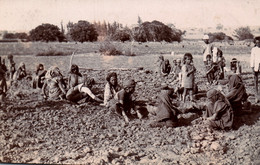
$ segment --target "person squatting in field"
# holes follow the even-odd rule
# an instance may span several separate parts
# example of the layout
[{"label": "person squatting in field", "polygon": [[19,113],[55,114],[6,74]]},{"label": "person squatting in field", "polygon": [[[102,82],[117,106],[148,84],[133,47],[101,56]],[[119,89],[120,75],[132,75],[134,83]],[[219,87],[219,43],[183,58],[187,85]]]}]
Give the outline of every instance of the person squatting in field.
[{"label": "person squatting in field", "polygon": [[239,114],[242,110],[243,104],[241,103],[247,103],[247,101],[248,95],[247,95],[245,87],[243,82],[241,76],[237,75],[238,74],[234,74],[229,77],[228,90],[228,94],[227,92],[226,97],[229,101],[234,112],[234,115]]},{"label": "person squatting in field", "polygon": [[66,92],[66,87],[63,81],[63,77],[58,67],[54,66],[53,66],[49,68],[45,76],[45,80],[42,88],[42,92],[44,96],[45,99],[50,98],[48,99],[55,100],[62,100],[65,98]]},{"label": "person squatting in field", "polygon": [[91,90],[92,86],[95,84],[95,80],[92,78],[88,78],[87,75],[83,75],[83,83],[78,84],[78,85],[71,88],[69,90],[66,95],[67,100],[71,101],[72,102],[76,103],[85,98],[88,99],[89,99],[89,97],[94,100],[101,103],[103,101],[93,94]]},{"label": "person squatting in field", "polygon": [[42,88],[44,83],[45,76],[47,71],[45,70],[44,69],[44,68],[43,64],[39,64],[37,67],[33,77],[33,88],[38,88],[36,87],[41,88]]},{"label": "person squatting in field", "polygon": [[136,85],[134,80],[128,80],[123,83],[123,89],[122,89],[116,93],[116,94],[113,101],[114,102],[112,106],[111,105],[110,110],[115,112],[119,114],[120,115],[122,115],[126,123],[129,123],[129,118],[131,115],[131,111],[132,109],[136,111],[138,117],[142,119],[142,115],[137,108],[137,106],[135,106],[135,103],[132,98],[132,94],[134,93],[135,89],[135,85]]},{"label": "person squatting in field", "polygon": [[169,75],[169,74],[171,70],[171,66],[168,59],[165,59],[161,66],[161,75],[165,76]]},{"label": "person squatting in field", "polygon": [[255,99],[256,97],[255,102],[257,103],[259,102],[259,98],[258,83],[258,78],[260,71],[260,67],[259,69],[260,63],[260,36],[256,37],[255,36],[254,42],[255,44],[255,48],[254,46],[251,50],[250,65],[251,69],[252,67],[252,71],[254,76],[255,92]]},{"label": "person squatting in field", "polygon": [[118,83],[117,76],[118,75],[114,72],[110,72],[112,73],[108,73],[106,79],[107,82],[105,86],[104,93],[104,100],[103,104],[100,104],[107,107],[109,107],[111,106],[110,100],[112,100],[117,92],[121,89],[121,88]]},{"label": "person squatting in field", "polygon": [[77,65],[73,64],[74,65],[71,65],[70,71],[68,77],[68,87],[69,89],[74,87],[78,85],[79,83],[79,77],[82,77],[82,75],[79,71],[79,67]]},{"label": "person squatting in field", "polygon": [[13,79],[16,80],[21,80],[27,76],[26,70],[25,63],[21,62],[18,67],[16,72],[14,74]]},{"label": "person squatting in field", "polygon": [[187,93],[189,93],[190,101],[193,101],[193,92],[195,84],[195,75],[196,69],[193,64],[193,58],[191,54],[189,53],[185,53],[183,60],[182,73],[182,87],[184,88],[183,95],[183,100],[185,103]]},{"label": "person squatting in field", "polygon": [[225,96],[220,92],[215,89],[212,89],[207,92],[207,98],[209,101],[209,103],[206,108],[206,113],[205,111],[204,118],[208,121],[206,122],[209,127],[219,129],[229,129],[232,127],[233,121],[233,111],[231,106],[229,102]]},{"label": "person squatting in field", "polygon": [[166,85],[164,85],[161,89],[160,93],[158,96],[158,103],[157,107],[153,112],[149,111],[149,113],[156,115],[156,120],[149,125],[152,127],[162,127],[164,126],[169,127],[173,127],[177,126],[178,119],[177,116],[179,112],[179,111],[172,103],[172,98],[174,91],[174,90],[170,88]]},{"label": "person squatting in field", "polygon": [[7,70],[6,66],[2,63],[1,56],[0,59],[0,104],[4,102],[5,100],[5,98],[7,90],[7,85],[5,76],[7,75],[5,75],[7,71]]}]

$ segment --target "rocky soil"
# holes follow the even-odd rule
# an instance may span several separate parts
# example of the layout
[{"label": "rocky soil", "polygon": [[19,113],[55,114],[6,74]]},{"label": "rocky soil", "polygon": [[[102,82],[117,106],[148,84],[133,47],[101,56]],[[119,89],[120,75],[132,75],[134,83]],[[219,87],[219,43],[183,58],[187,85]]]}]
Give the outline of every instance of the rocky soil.
[{"label": "rocky soil", "polygon": [[[180,123],[178,127],[174,128],[152,128],[148,126],[154,116],[148,114],[142,119],[133,118],[127,126],[123,121],[122,118],[105,108],[96,103],[85,102],[83,101],[79,104],[73,104],[65,100],[61,101],[56,101],[44,100],[39,89],[31,89],[31,83],[27,79],[12,86],[7,96],[8,98],[5,104],[1,105],[0,116],[0,162],[11,163],[33,163],[56,164],[194,164],[260,164],[260,104],[254,104],[252,75],[250,73],[242,75],[246,85],[247,91],[250,95],[249,99],[252,103],[251,110],[244,111],[242,115],[235,118],[234,129],[229,131],[209,130],[203,123],[201,116],[202,112],[196,111],[184,113],[178,116]],[[117,70],[120,84],[126,79],[133,78],[138,82],[135,94],[137,100],[148,104],[154,102],[158,91],[161,84],[167,82],[172,88],[176,85],[171,78],[163,78],[155,77],[151,70]],[[105,76],[104,71],[85,71],[91,76],[95,76],[98,83],[95,87],[94,92],[98,94],[102,95],[105,82]],[[197,97],[196,102],[205,102],[205,91],[210,88],[205,84],[206,80],[202,75],[201,72],[197,72],[196,79],[201,93]]]}]

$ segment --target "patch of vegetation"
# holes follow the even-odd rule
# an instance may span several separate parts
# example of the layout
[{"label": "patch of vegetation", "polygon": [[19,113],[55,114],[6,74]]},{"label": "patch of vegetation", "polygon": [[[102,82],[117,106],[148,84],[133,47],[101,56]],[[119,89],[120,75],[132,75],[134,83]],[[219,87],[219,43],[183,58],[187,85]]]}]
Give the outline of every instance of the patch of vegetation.
[{"label": "patch of vegetation", "polygon": [[35,55],[38,56],[63,56],[70,55],[73,53],[71,52],[65,52],[52,50],[48,50],[48,51],[43,52],[39,52]]},{"label": "patch of vegetation", "polygon": [[101,42],[99,50],[101,54],[106,55],[123,55],[123,53],[115,47],[115,45],[108,41],[106,41],[102,43]]}]

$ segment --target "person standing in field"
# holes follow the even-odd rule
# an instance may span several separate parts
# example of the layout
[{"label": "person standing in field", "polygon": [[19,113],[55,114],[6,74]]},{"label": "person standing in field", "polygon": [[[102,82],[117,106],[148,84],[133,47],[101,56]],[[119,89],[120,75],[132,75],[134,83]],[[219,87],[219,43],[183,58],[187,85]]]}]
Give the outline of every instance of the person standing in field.
[{"label": "person standing in field", "polygon": [[13,80],[13,77],[16,70],[15,67],[15,63],[13,59],[13,55],[11,54],[7,56],[7,60],[8,58],[7,63],[7,71],[8,69],[7,74],[8,78],[7,78],[10,82],[10,86]]},{"label": "person standing in field", "polygon": [[82,75],[79,71],[79,67],[76,65],[75,64],[71,65],[71,66],[68,79],[68,89],[72,88],[78,85],[79,83],[79,77],[82,77]]},{"label": "person standing in field", "polygon": [[107,107],[110,107],[111,105],[110,100],[112,100],[117,92],[122,88],[118,85],[117,74],[115,72],[111,72],[110,74],[109,72],[106,78],[107,82],[105,86],[104,95],[104,103],[100,105],[103,105]]},{"label": "person standing in field", "polygon": [[174,67],[173,68],[171,72],[173,74],[173,78],[174,80],[179,79],[180,75],[179,75],[181,72],[181,66],[182,68],[181,63],[181,59],[177,59],[176,62],[176,66]]},{"label": "person standing in field", "polygon": [[226,62],[225,58],[223,57],[223,53],[220,49],[217,53],[217,62],[216,62],[218,66],[218,76],[217,74],[218,78],[216,79],[224,79],[224,67],[226,66],[225,62]]},{"label": "person standing in field", "polygon": [[260,70],[259,66],[260,64],[260,36],[256,37],[255,37],[254,41],[255,45],[255,47],[253,47],[251,51],[250,66],[251,66],[254,77],[255,89],[255,100],[258,104],[259,100],[258,91],[258,77]]},{"label": "person standing in field", "polygon": [[212,51],[213,47],[212,46],[209,42],[209,36],[208,35],[204,35],[203,40],[205,44],[204,46],[203,53],[203,61],[206,66],[206,60],[207,62],[206,57],[209,53],[212,57]]},{"label": "person standing in field", "polygon": [[7,90],[7,85],[5,76],[7,69],[3,63],[2,64],[1,58],[0,56],[0,106],[5,100],[5,98]]},{"label": "person standing in field", "polygon": [[156,62],[157,67],[158,67],[156,71],[158,74],[161,74],[161,69],[162,65],[164,62],[164,58],[161,54]]},{"label": "person standing in field", "polygon": [[213,63],[212,58],[210,54],[209,53],[206,57],[207,60],[205,65],[206,67],[207,72],[206,73],[207,79],[209,84],[212,84],[215,79],[214,75],[215,71],[215,67],[216,68],[214,64]]},{"label": "person standing in field", "polygon": [[184,88],[183,95],[183,100],[185,103],[187,93],[189,93],[190,101],[193,101],[193,92],[195,84],[195,73],[196,69],[193,64],[193,58],[191,54],[189,53],[185,53],[183,60],[184,65],[182,67],[182,87]]}]

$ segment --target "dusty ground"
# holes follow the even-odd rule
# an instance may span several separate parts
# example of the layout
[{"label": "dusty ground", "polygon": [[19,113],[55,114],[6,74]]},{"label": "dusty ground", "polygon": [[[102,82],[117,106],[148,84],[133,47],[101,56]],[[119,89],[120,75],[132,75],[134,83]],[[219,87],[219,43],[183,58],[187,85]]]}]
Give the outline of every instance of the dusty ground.
[{"label": "dusty ground", "polygon": [[[1,105],[0,116],[0,162],[16,163],[83,164],[256,164],[260,164],[260,105],[254,103],[252,75],[249,73],[242,75],[245,82],[248,93],[251,95],[249,99],[252,103],[252,110],[244,112],[241,116],[236,118],[233,130],[227,132],[223,131],[208,130],[203,124],[201,117],[201,112],[191,112],[179,115],[180,126],[176,128],[150,128],[148,125],[151,120],[152,116],[150,115],[141,120],[133,118],[129,125],[125,125],[120,117],[95,103],[83,103],[79,105],[72,104],[67,101],[47,101],[43,100],[39,89],[32,89],[29,82],[25,80],[19,83],[9,90],[7,104]],[[159,85],[163,82],[169,82],[171,87],[175,85],[172,82],[171,78],[156,78],[151,72],[144,70],[128,70],[124,71],[118,71],[120,84],[125,79],[131,77],[138,81],[135,94],[137,100],[149,103],[155,101]],[[102,83],[96,86],[95,92],[101,94],[105,83],[102,71],[94,71],[87,73],[91,76],[98,75],[97,81]],[[198,72],[196,80],[199,86],[199,91],[205,91],[209,88],[205,83],[206,79]],[[203,94],[198,98],[197,102],[205,101]]]}]

